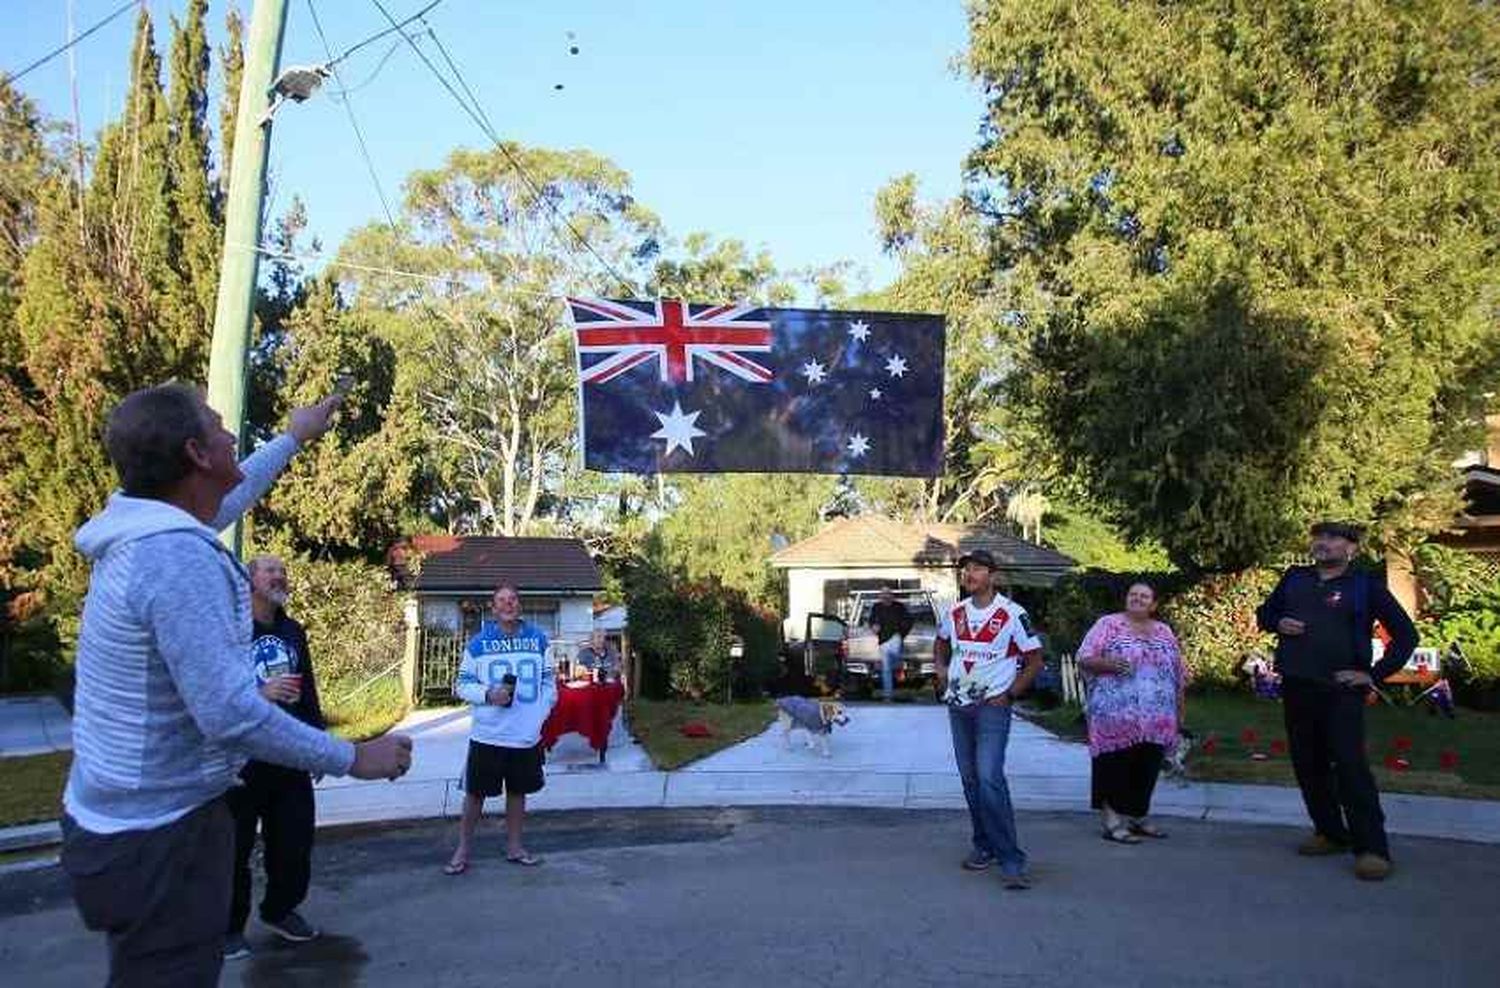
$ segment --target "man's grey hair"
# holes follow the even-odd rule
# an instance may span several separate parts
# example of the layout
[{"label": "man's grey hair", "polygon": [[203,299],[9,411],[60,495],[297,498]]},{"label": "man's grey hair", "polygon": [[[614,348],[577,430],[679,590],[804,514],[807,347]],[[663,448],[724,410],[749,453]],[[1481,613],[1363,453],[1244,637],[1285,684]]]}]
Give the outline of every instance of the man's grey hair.
[{"label": "man's grey hair", "polygon": [[181,383],[170,383],[133,392],[121,401],[111,412],[104,435],[107,453],[119,477],[123,492],[131,497],[161,498],[193,470],[185,449],[188,440],[204,440],[206,432],[202,398],[197,390]]},{"label": "man's grey hair", "polygon": [[254,579],[259,568],[272,562],[280,562],[284,566],[284,562],[278,555],[271,553],[261,553],[250,558],[246,563],[246,569],[249,576]]}]

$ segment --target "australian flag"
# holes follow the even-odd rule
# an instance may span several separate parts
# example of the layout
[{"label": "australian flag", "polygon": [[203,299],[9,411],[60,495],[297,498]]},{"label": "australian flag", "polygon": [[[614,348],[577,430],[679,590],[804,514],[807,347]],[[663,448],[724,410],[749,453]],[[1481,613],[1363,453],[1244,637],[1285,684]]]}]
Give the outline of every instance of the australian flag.
[{"label": "australian flag", "polygon": [[568,298],[575,336],[580,388],[580,428],[587,469],[639,473],[684,472],[786,472],[918,476],[937,476],[943,469],[944,320],[941,316],[696,304],[673,300],[626,301]]}]

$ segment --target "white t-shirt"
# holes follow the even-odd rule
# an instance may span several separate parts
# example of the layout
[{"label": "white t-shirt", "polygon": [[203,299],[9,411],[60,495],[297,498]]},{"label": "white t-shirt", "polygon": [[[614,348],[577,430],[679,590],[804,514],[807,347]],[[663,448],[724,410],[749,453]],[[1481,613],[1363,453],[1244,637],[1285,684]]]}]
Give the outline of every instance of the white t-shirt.
[{"label": "white t-shirt", "polygon": [[953,706],[967,706],[1000,695],[1012,685],[1016,677],[1020,660],[1025,653],[1042,648],[1041,643],[1032,630],[1024,609],[1004,596],[996,594],[988,607],[980,608],[967,599],[942,610],[937,636],[950,642],[949,684],[943,700]]}]

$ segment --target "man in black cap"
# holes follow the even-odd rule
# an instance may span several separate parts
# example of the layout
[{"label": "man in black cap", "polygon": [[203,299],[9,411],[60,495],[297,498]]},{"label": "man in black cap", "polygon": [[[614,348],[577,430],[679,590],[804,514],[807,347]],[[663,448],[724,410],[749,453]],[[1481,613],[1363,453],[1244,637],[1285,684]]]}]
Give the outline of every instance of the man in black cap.
[{"label": "man in black cap", "polygon": [[968,871],[982,871],[997,863],[1006,889],[1030,888],[1026,854],[1020,847],[1005,772],[1005,758],[1014,699],[1027,691],[1041,669],[1042,644],[1032,629],[1025,610],[994,590],[995,558],[986,550],[976,550],[959,558],[959,581],[966,598],[942,613],[933,650],[938,679],[948,711],[955,756],[971,820],[972,850],[961,866]]},{"label": "man in black cap", "polygon": [[[1379,796],[1364,750],[1364,710],[1369,689],[1405,665],[1418,641],[1412,621],[1387,588],[1370,573],[1350,568],[1361,536],[1359,530],[1348,524],[1324,521],[1313,526],[1310,552],[1314,565],[1290,567],[1256,614],[1261,629],[1277,634],[1276,663],[1282,678],[1284,716],[1293,766],[1315,833],[1297,849],[1301,855],[1319,856],[1352,850],[1356,854],[1355,874],[1363,880],[1382,881],[1391,871],[1390,857]],[[1372,667],[1372,633],[1377,620],[1393,638],[1381,661]]]}]

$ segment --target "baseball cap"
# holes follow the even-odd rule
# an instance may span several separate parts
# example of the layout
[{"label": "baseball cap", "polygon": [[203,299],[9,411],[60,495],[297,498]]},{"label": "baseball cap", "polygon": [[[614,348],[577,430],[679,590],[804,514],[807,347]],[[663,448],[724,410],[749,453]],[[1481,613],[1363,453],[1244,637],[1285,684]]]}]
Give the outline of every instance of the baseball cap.
[{"label": "baseball cap", "polygon": [[958,568],[962,568],[971,562],[985,567],[992,571],[998,570],[999,566],[991,552],[984,549],[976,549],[960,556],[957,562]]}]

